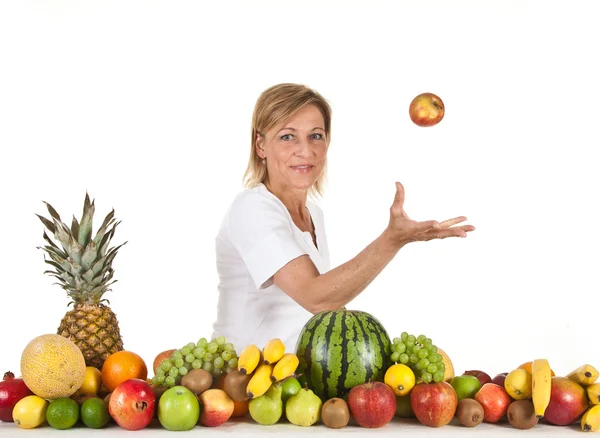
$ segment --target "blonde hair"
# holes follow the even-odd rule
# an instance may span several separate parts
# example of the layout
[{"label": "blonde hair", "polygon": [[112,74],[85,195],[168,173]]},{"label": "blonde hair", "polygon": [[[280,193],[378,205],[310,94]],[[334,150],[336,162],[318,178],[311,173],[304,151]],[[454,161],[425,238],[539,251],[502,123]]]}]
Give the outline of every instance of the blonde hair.
[{"label": "blonde hair", "polygon": [[[321,111],[324,121],[324,128],[326,135],[326,145],[329,147],[331,127],[331,108],[328,102],[317,92],[303,85],[288,83],[283,83],[271,87],[262,92],[255,105],[252,119],[251,134],[251,146],[248,164],[243,179],[244,187],[251,188],[265,181],[267,177],[267,169],[256,152],[256,142],[257,134],[263,135],[272,128],[285,124],[297,111],[307,105],[313,104]],[[322,196],[326,177],[327,161],[325,161],[322,172],[309,191],[310,196]]]}]

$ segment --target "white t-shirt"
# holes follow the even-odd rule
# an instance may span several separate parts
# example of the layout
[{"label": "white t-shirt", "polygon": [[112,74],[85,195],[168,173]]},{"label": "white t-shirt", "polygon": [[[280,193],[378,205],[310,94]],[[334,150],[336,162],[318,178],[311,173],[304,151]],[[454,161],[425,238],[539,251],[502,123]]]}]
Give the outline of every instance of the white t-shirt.
[{"label": "white t-shirt", "polygon": [[290,261],[307,253],[321,274],[329,270],[329,257],[322,210],[308,199],[306,205],[312,217],[317,243],[316,248],[310,233],[301,231],[294,223],[285,205],[263,185],[259,185],[238,194],[226,214],[216,238],[216,259],[219,278],[217,318],[213,325],[213,338],[222,335],[232,342],[238,354],[246,345],[255,344],[262,349],[271,338],[280,338],[286,346],[286,352],[294,352],[297,340],[302,328],[313,315],[286,294],[272,282],[272,276]]}]

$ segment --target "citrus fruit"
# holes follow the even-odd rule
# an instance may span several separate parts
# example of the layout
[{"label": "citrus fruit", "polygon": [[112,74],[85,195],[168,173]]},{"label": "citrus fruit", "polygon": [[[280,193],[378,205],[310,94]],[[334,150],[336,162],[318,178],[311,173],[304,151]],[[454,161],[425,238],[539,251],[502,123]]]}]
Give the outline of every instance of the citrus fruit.
[{"label": "citrus fruit", "polygon": [[31,395],[23,398],[13,407],[13,420],[18,427],[25,429],[30,429],[40,426],[46,419],[46,412],[48,405],[48,401],[36,395]]},{"label": "citrus fruit", "polygon": [[82,385],[76,392],[75,395],[89,394],[93,395],[97,395],[101,388],[102,384],[102,375],[100,370],[92,366],[87,366],[86,369]]},{"label": "citrus fruit", "polygon": [[384,383],[391,388],[396,396],[402,396],[406,395],[411,391],[415,384],[415,374],[407,365],[401,364],[395,364],[390,366],[386,372],[384,378]]},{"label": "citrus fruit", "polygon": [[127,350],[123,350],[112,354],[106,359],[103,365],[101,374],[103,384],[109,391],[113,391],[121,383],[129,379],[140,379],[145,381],[147,378],[147,367],[144,361],[138,354]]},{"label": "citrus fruit", "polygon": [[103,428],[109,422],[110,418],[107,404],[104,400],[97,397],[92,397],[84,402],[82,406],[80,415],[82,421],[87,427],[95,429]]},{"label": "citrus fruit", "polygon": [[46,334],[37,337],[30,341],[22,352],[20,368],[23,380],[28,388],[35,394],[43,398],[51,400],[64,397],[68,397],[75,393],[82,385],[86,369],[84,357],[80,349],[70,340],[62,336],[54,334]]},{"label": "citrus fruit", "polygon": [[531,398],[532,394],[532,376],[530,372],[525,369],[518,368],[508,373],[504,382],[504,386],[508,394],[515,400],[519,400]]},{"label": "citrus fruit", "polygon": [[79,418],[79,404],[74,400],[70,398],[58,398],[51,402],[47,408],[46,413],[46,420],[51,427],[62,430],[68,429],[74,426],[77,422]]}]

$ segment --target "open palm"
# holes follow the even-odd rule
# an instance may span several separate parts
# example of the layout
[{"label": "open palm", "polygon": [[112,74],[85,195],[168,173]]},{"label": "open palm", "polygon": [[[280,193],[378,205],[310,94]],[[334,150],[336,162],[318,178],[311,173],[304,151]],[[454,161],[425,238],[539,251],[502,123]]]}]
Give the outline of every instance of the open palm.
[{"label": "open palm", "polygon": [[443,239],[449,237],[466,237],[467,233],[475,230],[475,226],[469,225],[454,226],[465,221],[467,217],[461,216],[439,222],[434,220],[424,221],[416,221],[411,219],[404,210],[405,191],[401,183],[396,182],[396,194],[392,205],[390,208],[390,218],[388,229],[394,240],[403,245],[410,242],[421,241],[428,241],[434,239]]}]

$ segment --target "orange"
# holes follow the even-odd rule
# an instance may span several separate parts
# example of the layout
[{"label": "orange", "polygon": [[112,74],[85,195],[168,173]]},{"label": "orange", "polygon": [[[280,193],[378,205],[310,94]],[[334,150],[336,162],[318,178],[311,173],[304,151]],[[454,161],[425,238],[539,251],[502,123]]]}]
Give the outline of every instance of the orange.
[{"label": "orange", "polygon": [[129,379],[140,379],[145,381],[147,378],[147,367],[143,359],[137,354],[130,351],[123,350],[112,354],[105,360],[102,369],[102,381],[105,387],[112,392],[121,383]]},{"label": "orange", "polygon": [[[518,368],[527,370],[531,375],[532,372],[532,362],[534,361],[529,361],[520,365]],[[553,370],[551,370],[551,376],[555,376],[555,374]]]},{"label": "orange", "polygon": [[[239,402],[234,400],[234,408],[233,412],[231,416],[234,417],[242,417],[246,415],[249,411],[249,400]],[[225,390],[224,387],[224,383],[226,375],[224,372],[217,380],[215,380],[212,386],[213,388]]]}]

